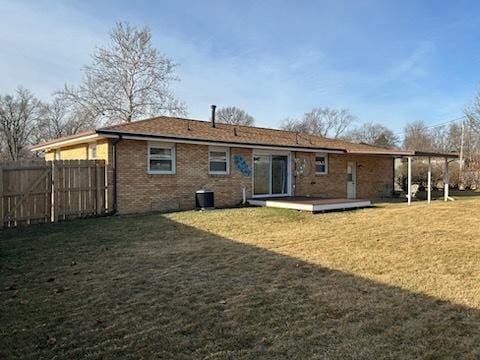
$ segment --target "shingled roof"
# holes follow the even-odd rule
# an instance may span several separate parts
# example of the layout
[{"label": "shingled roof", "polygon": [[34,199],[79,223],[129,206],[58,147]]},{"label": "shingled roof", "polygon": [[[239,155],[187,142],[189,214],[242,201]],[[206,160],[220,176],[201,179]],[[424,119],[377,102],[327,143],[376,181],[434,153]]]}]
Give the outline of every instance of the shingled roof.
[{"label": "shingled roof", "polygon": [[312,149],[335,150],[352,153],[386,154],[408,155],[408,152],[393,149],[361,144],[335,139],[289,131],[266,128],[216,123],[214,128],[209,121],[196,120],[173,117],[158,117],[149,119],[116,125],[99,129],[96,132],[101,135],[117,134],[176,139],[197,140],[211,142],[218,142],[236,144],[255,145]]},{"label": "shingled roof", "polygon": [[218,123],[213,127],[210,121],[197,120],[182,118],[161,116],[153,118],[101,128],[93,131],[57,139],[39,144],[32,147],[32,151],[36,151],[63,146],[68,143],[74,142],[79,143],[87,139],[91,141],[96,137],[116,137],[166,140],[170,141],[224,144],[230,146],[263,147],[284,148],[314,151],[336,151],[344,153],[396,156],[429,156],[458,157],[458,154],[425,153],[381,147],[312,135],[289,131],[258,127],[234,125]]}]

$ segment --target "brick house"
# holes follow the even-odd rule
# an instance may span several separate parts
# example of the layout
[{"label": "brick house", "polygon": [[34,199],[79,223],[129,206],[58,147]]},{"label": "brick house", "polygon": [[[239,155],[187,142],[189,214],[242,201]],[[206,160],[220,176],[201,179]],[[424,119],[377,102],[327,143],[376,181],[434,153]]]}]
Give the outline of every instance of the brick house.
[{"label": "brick house", "polygon": [[204,121],[170,117],[158,117],[149,119],[102,128],[92,131],[58,139],[33,146],[32,151],[44,151],[46,160],[103,159],[112,166],[115,179],[115,203],[117,211],[121,213],[191,209],[195,207],[195,191],[204,188],[214,190],[216,207],[237,206],[246,197],[252,199],[281,196],[311,196],[323,198],[373,199],[392,196],[393,190],[395,157],[412,155],[408,152],[377,147],[293,132],[265,128],[230,125]]}]

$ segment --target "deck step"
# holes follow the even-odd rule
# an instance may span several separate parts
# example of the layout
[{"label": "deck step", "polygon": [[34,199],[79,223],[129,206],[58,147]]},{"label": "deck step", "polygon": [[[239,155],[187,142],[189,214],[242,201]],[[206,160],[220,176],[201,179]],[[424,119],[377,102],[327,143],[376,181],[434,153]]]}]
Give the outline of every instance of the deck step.
[{"label": "deck step", "polygon": [[250,205],[259,206],[281,208],[290,209],[313,212],[333,211],[336,210],[362,208],[373,206],[370,200],[360,199],[327,199],[303,197],[292,197],[290,198],[253,198],[247,200]]}]

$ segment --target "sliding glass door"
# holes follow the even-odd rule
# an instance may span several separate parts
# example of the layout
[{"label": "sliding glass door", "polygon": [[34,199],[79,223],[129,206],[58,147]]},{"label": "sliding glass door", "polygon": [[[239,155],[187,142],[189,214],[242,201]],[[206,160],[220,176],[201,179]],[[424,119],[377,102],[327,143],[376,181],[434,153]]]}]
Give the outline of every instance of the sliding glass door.
[{"label": "sliding glass door", "polygon": [[289,155],[279,155],[271,154],[267,155],[259,154],[254,154],[254,196],[283,195],[288,195],[289,191]]},{"label": "sliding glass door", "polygon": [[288,156],[278,156],[276,155],[271,157],[271,165],[272,169],[271,173],[272,177],[271,186],[271,190],[272,194],[284,194],[288,193],[288,189],[287,185],[288,181]]},{"label": "sliding glass door", "polygon": [[270,194],[270,156],[262,155],[254,156],[254,195],[266,195]]}]

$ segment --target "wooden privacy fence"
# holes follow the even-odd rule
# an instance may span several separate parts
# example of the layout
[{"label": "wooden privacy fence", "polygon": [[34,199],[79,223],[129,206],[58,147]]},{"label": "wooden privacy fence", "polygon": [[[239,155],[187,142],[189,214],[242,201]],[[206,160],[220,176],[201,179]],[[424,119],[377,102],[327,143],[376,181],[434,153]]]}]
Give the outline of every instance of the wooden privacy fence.
[{"label": "wooden privacy fence", "polygon": [[12,227],[31,224],[55,222],[74,218],[109,214],[112,210],[111,182],[112,176],[109,168],[103,160],[57,160],[52,162],[35,161],[0,162],[0,227]]}]

